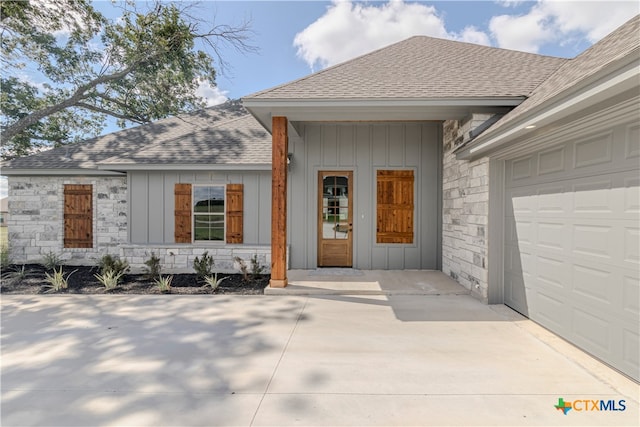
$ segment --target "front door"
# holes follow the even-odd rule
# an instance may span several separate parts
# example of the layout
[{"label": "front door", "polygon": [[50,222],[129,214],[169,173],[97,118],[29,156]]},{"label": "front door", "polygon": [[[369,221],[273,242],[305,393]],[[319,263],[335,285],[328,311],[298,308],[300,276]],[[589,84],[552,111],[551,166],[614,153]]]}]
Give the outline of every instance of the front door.
[{"label": "front door", "polygon": [[352,234],[353,228],[352,189],[353,173],[349,171],[319,171],[318,200],[318,267],[352,267]]}]

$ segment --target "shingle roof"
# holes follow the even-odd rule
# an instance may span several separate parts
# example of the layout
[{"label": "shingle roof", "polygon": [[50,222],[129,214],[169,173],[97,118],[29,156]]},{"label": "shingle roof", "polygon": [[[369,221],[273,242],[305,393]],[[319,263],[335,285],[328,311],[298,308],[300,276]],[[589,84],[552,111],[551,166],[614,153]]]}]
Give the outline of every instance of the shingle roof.
[{"label": "shingle roof", "polygon": [[66,146],[11,160],[3,165],[3,170],[22,169],[96,169],[100,163],[153,164],[175,163],[180,164],[268,164],[271,160],[271,138],[261,125],[244,109],[238,101],[233,101],[221,105],[131,128]]},{"label": "shingle roof", "polygon": [[494,134],[505,125],[523,116],[578,84],[619,59],[632,55],[637,59],[640,55],[640,14],[636,16],[582,53],[575,58],[568,61],[533,91],[532,95],[480,136],[484,139]]},{"label": "shingle roof", "polygon": [[250,95],[244,99],[401,99],[499,97],[527,96],[546,78],[568,60],[557,58],[423,36],[416,36],[338,65],[326,69],[295,81]]}]

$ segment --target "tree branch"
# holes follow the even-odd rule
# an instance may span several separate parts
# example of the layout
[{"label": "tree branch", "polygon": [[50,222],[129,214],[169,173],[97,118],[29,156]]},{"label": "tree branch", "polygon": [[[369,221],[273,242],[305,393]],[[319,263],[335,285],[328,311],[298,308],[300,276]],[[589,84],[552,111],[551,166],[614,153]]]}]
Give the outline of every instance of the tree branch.
[{"label": "tree branch", "polygon": [[101,76],[77,88],[75,92],[68,98],[54,105],[35,111],[12,124],[7,127],[3,133],[3,137],[7,139],[11,138],[44,118],[70,107],[77,106],[78,103],[87,98],[87,92],[101,84],[120,79],[124,77],[141,65],[141,61],[118,72],[108,75]]},{"label": "tree branch", "polygon": [[82,108],[96,112],[105,114],[116,118],[130,121],[141,124],[148,123],[149,121],[147,118],[143,117],[127,115],[118,113],[114,111],[110,110],[97,106],[83,102],[78,102],[73,106],[77,107]]}]

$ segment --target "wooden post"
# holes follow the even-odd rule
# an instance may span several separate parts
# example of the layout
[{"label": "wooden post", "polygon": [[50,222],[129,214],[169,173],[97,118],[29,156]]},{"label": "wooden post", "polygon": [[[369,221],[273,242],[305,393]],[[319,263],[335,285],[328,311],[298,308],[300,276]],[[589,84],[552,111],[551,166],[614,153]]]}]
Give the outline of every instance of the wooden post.
[{"label": "wooden post", "polygon": [[288,125],[287,117],[272,117],[272,194],[271,249],[271,274],[270,287],[277,288],[286,287],[288,283],[286,274],[287,228],[287,183]]}]

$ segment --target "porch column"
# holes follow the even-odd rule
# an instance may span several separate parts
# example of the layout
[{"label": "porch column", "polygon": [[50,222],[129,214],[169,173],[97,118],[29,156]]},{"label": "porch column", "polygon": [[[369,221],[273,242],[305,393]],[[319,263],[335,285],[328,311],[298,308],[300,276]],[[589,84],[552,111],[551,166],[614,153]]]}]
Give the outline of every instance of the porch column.
[{"label": "porch column", "polygon": [[287,223],[287,185],[288,121],[286,117],[272,117],[272,198],[271,231],[271,274],[270,287],[277,288],[286,287],[288,283],[286,273]]}]

